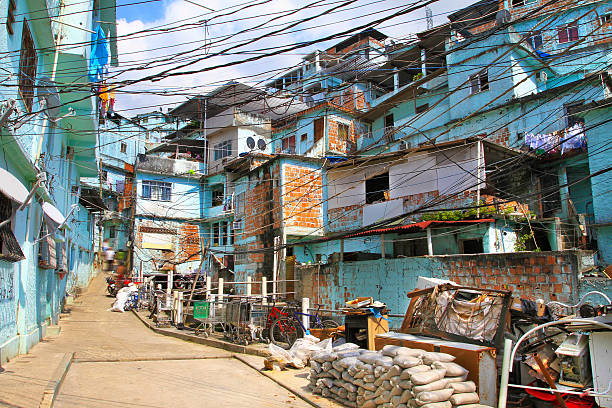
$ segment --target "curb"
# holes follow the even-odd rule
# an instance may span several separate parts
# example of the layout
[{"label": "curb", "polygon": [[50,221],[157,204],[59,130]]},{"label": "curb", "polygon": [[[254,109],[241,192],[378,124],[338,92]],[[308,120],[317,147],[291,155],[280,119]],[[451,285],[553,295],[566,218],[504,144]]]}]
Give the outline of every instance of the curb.
[{"label": "curb", "polygon": [[74,359],[74,352],[65,354],[60,363],[54,372],[51,378],[48,382],[43,391],[43,395],[38,408],[49,408],[53,407],[56,397],[66,375]]},{"label": "curb", "polygon": [[147,327],[156,333],[171,337],[204,345],[222,349],[233,353],[237,353],[253,355],[261,357],[266,357],[270,356],[270,353],[264,350],[260,350],[248,348],[249,347],[226,342],[221,340],[200,337],[184,333],[179,333],[161,328],[156,327],[135,311],[133,309],[131,312]]},{"label": "curb", "polygon": [[265,371],[259,369],[253,365],[249,362],[237,355],[232,356],[260,374],[268,378],[280,386],[284,388],[294,394],[307,403],[316,408],[329,408],[315,402],[307,395],[303,391],[293,388],[295,387],[288,386],[272,376]]}]

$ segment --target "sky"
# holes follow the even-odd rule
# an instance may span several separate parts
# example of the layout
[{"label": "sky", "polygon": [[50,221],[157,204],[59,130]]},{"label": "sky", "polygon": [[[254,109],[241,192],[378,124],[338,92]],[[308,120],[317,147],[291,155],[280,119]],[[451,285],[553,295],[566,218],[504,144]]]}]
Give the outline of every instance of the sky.
[{"label": "sky", "polygon": [[[175,75],[156,82],[144,81],[124,88],[116,94],[116,110],[126,116],[162,109],[166,110],[194,95],[205,93],[226,82],[234,80],[258,87],[299,63],[304,55],[316,49],[325,49],[342,40],[341,38],[315,44],[286,53],[249,62],[242,62],[246,58],[251,58],[289,44],[296,44],[339,33],[393,14],[412,4],[403,0],[143,0],[117,0],[117,13],[119,65],[111,71],[111,78],[135,80],[167,70]],[[396,42],[404,41],[426,28],[425,8],[420,9],[381,23],[375,27]],[[435,26],[447,22],[446,15],[470,4],[475,0],[440,0],[430,5]],[[236,65],[212,69],[218,65],[240,62]]]}]

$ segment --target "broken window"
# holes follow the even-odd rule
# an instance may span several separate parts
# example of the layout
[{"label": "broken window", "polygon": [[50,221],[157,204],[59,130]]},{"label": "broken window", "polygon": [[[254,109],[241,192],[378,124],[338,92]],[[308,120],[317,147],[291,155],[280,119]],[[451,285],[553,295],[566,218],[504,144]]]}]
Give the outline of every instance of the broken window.
[{"label": "broken window", "polygon": [[611,23],[612,21],[612,14],[608,13],[609,14],[604,14],[600,16],[600,19],[601,25],[606,25]]},{"label": "broken window", "polygon": [[385,171],[385,173],[378,175],[366,180],[366,204],[370,204],[374,203],[388,200],[389,190],[389,173]]},{"label": "broken window", "polygon": [[558,35],[558,40],[559,44],[576,41],[579,39],[578,32],[578,25],[577,20],[571,23],[563,26],[557,27]]},{"label": "broken window", "polygon": [[482,71],[469,77],[470,87],[470,93],[473,94],[480,92],[489,90],[488,72],[486,69]]},{"label": "broken window", "polygon": [[214,207],[216,206],[223,205],[224,199],[224,187],[222,184],[219,184],[211,186],[212,206]]},{"label": "broken window", "polygon": [[147,200],[162,201],[171,201],[172,183],[166,182],[147,180],[143,180],[142,185],[142,198]]},{"label": "broken window", "polygon": [[37,67],[37,56],[32,37],[26,20],[24,20],[22,34],[22,40],[19,67],[19,91],[23,100],[25,107],[28,112],[32,112],[34,96],[34,90]]},{"label": "broken window", "polygon": [[121,153],[126,153],[127,151],[127,144],[125,143],[121,143],[120,149]]},{"label": "broken window", "polygon": [[484,252],[483,242],[482,238],[476,238],[474,239],[465,239],[459,241],[461,253],[466,254],[478,254]]},{"label": "broken window", "polygon": [[295,134],[290,136],[282,139],[282,152],[285,153],[291,154],[295,154],[296,149],[295,142]]},{"label": "broken window", "polygon": [[26,259],[14,234],[14,225],[13,202],[7,197],[0,193],[0,223],[6,220],[10,220],[0,228],[0,258],[12,262],[17,262]]},{"label": "broken window", "polygon": [[316,144],[319,140],[323,138],[324,128],[324,119],[322,118],[318,118],[314,120],[314,143]]}]

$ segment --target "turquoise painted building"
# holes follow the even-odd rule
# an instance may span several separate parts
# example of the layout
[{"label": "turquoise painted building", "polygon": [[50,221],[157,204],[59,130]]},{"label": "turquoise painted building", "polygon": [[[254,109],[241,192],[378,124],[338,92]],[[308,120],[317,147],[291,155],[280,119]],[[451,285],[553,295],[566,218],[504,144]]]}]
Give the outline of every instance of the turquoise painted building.
[{"label": "turquoise painted building", "polygon": [[[111,64],[117,65],[117,51],[115,41],[107,39],[115,37],[115,1],[81,2],[31,2],[8,0],[0,3],[3,21],[7,22],[0,31],[0,51],[7,56],[2,79],[8,86],[0,89],[3,116],[0,122],[2,158],[0,168],[11,174],[2,178],[4,185],[0,190],[0,206],[2,210],[2,245],[0,259],[0,351],[2,360],[27,352],[45,336],[47,328],[58,323],[60,312],[68,296],[78,294],[80,288],[86,287],[95,274],[93,241],[95,224],[93,213],[101,210],[103,203],[95,199],[81,183],[81,177],[97,177],[98,169],[95,156],[98,110],[97,84],[103,80],[105,69]],[[22,193],[33,192],[24,205],[20,205],[26,198]],[[67,89],[67,84],[81,83]]]}]

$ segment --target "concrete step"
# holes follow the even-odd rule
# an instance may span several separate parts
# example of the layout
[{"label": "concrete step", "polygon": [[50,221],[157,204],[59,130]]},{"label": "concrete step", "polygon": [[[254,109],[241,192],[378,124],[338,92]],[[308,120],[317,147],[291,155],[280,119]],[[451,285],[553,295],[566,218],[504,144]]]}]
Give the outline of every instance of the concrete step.
[{"label": "concrete step", "polygon": [[48,325],[46,331],[46,335],[49,337],[56,337],[60,335],[61,331],[61,326],[59,325]]}]

